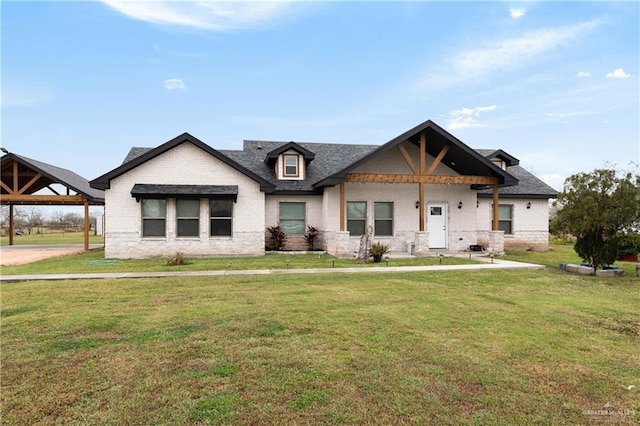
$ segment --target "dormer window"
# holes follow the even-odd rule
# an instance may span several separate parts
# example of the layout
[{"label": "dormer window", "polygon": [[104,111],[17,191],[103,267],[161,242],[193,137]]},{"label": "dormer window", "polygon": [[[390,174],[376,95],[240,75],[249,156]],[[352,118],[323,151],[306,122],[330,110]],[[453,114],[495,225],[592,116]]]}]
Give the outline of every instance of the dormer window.
[{"label": "dormer window", "polygon": [[272,167],[275,173],[276,178],[280,180],[302,180],[306,179],[307,173],[307,169],[315,157],[315,154],[302,146],[294,142],[289,142],[267,153],[266,157],[264,161]]},{"label": "dormer window", "polygon": [[284,172],[282,177],[296,178],[300,176],[299,165],[299,154],[283,154]]},{"label": "dormer window", "polygon": [[490,161],[499,167],[503,170],[507,170],[507,166],[506,162],[501,159],[495,158],[497,159],[493,159]]}]

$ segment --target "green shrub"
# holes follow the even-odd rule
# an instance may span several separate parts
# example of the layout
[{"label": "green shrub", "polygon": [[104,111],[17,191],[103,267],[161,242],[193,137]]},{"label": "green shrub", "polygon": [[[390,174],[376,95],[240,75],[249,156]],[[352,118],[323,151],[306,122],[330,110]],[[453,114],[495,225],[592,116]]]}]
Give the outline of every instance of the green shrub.
[{"label": "green shrub", "polygon": [[378,242],[374,242],[371,246],[369,253],[370,256],[373,257],[374,263],[378,263],[382,261],[382,257],[390,251],[390,245]]},{"label": "green shrub", "polygon": [[632,234],[630,233],[619,236],[618,241],[618,255],[636,255],[640,254],[640,234]]}]

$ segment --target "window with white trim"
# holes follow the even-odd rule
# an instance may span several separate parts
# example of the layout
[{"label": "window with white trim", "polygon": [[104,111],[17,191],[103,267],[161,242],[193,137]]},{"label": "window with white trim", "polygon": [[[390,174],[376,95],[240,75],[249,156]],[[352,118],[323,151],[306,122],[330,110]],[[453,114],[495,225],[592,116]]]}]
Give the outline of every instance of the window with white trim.
[{"label": "window with white trim", "polygon": [[210,199],[210,236],[232,236],[232,214],[233,200],[221,199]]},{"label": "window with white trim", "polygon": [[177,237],[197,237],[199,233],[200,203],[200,199],[176,199],[176,212],[177,226],[176,233]]},{"label": "window with white trim", "polygon": [[347,230],[351,236],[360,236],[365,234],[366,226],[367,202],[347,202]]},{"label": "window with white trim", "polygon": [[301,235],[305,233],[305,202],[279,202],[279,225],[284,232],[289,235]]},{"label": "window with white trim", "polygon": [[[500,204],[498,213],[499,223],[499,230],[504,231],[505,235],[509,235],[513,234],[513,205],[506,205]],[[493,213],[492,215],[492,230],[493,228]]]},{"label": "window with white trim", "polygon": [[141,202],[142,230],[142,237],[164,237],[166,234],[166,199],[142,199]]},{"label": "window with white trim", "polygon": [[393,212],[394,206],[393,202],[374,202],[374,235],[379,236],[393,236]]}]

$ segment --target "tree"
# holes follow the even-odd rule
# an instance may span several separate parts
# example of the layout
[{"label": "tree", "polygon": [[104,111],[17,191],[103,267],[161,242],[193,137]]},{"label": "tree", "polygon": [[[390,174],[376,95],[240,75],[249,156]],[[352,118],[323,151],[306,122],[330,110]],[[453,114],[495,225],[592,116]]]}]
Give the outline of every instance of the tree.
[{"label": "tree", "polygon": [[28,234],[32,233],[33,228],[40,226],[42,226],[44,221],[44,217],[42,212],[39,208],[35,207],[29,207],[23,212],[23,216],[27,230]]},{"label": "tree", "polygon": [[578,173],[566,179],[563,190],[558,196],[558,204],[560,208],[554,221],[554,226],[576,236],[575,251],[596,270],[599,266],[614,263],[618,253],[618,236],[621,231],[637,232],[640,227],[640,174],[632,172],[620,173],[612,169],[597,169],[589,173]]}]

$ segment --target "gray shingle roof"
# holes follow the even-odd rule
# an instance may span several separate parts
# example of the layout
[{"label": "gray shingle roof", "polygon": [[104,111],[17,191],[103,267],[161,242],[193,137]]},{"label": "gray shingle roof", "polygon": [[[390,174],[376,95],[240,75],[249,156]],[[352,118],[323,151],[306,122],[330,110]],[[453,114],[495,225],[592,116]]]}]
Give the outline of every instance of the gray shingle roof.
[{"label": "gray shingle roof", "polygon": [[[503,197],[522,198],[542,198],[547,199],[557,197],[559,191],[557,191],[519,165],[516,165],[507,167],[507,172],[519,180],[518,185],[499,188],[499,196]],[[497,152],[502,152],[504,151],[493,149],[478,149],[475,151],[488,158]],[[491,189],[478,190],[478,196],[482,198],[491,197],[492,193]]]},{"label": "gray shingle roof", "polygon": [[[12,153],[2,156],[2,162],[8,161],[14,159],[20,163],[38,172],[49,179],[50,183],[59,183],[71,189],[77,193],[84,196],[90,201],[100,203],[104,203],[104,191],[97,189],[91,188],[88,180],[72,171],[20,155]],[[30,191],[36,191],[45,187],[39,188],[36,183],[30,187]]]},{"label": "gray shingle roof", "polygon": [[[314,188],[314,184],[340,171],[377,150],[381,147],[377,145],[336,144],[328,143],[298,142],[295,143],[315,154],[315,160],[307,165],[307,178],[303,181],[276,179],[272,164],[265,163],[266,156],[271,152],[292,142],[245,140],[243,150],[219,150],[219,152],[230,158],[276,186],[276,192],[283,194],[289,193],[296,194],[320,194],[321,190]],[[507,167],[507,172],[519,181],[517,185],[500,187],[499,196],[510,196],[516,198],[553,198],[557,196],[557,191],[519,165]],[[123,164],[153,149],[153,148],[133,147],[128,153]],[[494,149],[480,149],[474,150],[484,157],[503,151]],[[491,197],[493,192],[490,188],[477,191],[480,197]]]}]

